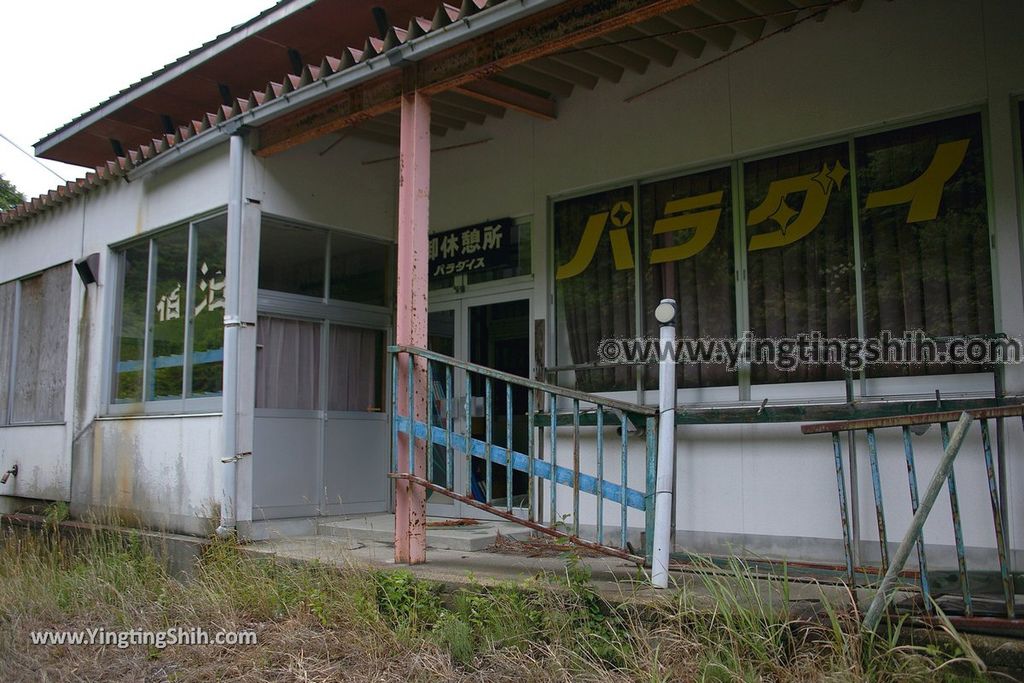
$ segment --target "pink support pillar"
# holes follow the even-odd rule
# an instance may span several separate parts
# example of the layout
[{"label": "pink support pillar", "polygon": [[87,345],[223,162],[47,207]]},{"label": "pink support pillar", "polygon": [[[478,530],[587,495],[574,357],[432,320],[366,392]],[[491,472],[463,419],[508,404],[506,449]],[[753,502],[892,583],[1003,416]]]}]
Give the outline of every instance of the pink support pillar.
[{"label": "pink support pillar", "polygon": [[[428,311],[428,236],[430,169],[430,102],[428,96],[413,91],[403,95],[401,109],[400,166],[398,214],[398,251],[396,340],[397,344],[426,348]],[[425,489],[396,479],[395,563],[422,564],[426,559],[426,516]],[[400,358],[398,366],[398,409],[401,414],[408,413],[408,372],[414,371],[414,411],[416,420],[425,421],[427,373],[424,359],[418,359],[412,369],[408,358]],[[420,440],[414,444],[413,475],[426,477],[426,444]],[[399,433],[397,459],[399,472],[409,472],[409,437]]]}]

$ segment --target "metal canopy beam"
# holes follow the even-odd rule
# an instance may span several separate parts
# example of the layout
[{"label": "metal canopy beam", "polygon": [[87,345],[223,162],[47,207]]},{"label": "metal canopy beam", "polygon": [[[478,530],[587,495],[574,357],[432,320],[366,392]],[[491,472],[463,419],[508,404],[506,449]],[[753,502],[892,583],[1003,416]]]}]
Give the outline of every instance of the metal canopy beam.
[{"label": "metal canopy beam", "polygon": [[554,101],[496,81],[486,79],[476,82],[465,84],[457,88],[457,92],[477,99],[534,116],[546,120],[553,120],[556,116],[556,106]]}]

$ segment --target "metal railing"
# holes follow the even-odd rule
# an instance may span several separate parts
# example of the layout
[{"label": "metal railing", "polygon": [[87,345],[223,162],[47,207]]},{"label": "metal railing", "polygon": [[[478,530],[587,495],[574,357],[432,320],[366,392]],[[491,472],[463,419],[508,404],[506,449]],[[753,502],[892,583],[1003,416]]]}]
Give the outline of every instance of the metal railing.
[{"label": "metal railing", "polygon": [[[964,411],[948,411],[906,416],[810,424],[800,427],[804,434],[831,434],[848,583],[855,588],[859,568],[855,567],[855,552],[850,533],[851,515],[846,493],[847,487],[841,433],[865,432],[879,541],[880,571],[884,576],[865,624],[872,629],[876,626],[889,591],[897,577],[916,578],[921,590],[926,616],[933,613],[932,601],[936,594],[929,574],[923,527],[944,481],[948,491],[960,593],[963,600],[963,619],[977,622],[974,599],[978,595],[972,590],[961,513],[962,492],[958,490],[953,466],[971,422],[978,421],[987,486],[985,493],[990,504],[995,542],[994,554],[998,567],[1002,609],[1008,622],[1016,622],[1015,590],[1006,531],[1005,509],[1000,494],[1004,472],[996,472],[989,421],[1020,417],[1024,424],[1024,404]],[[876,429],[900,428],[908,479],[908,498],[914,517],[894,558],[890,562]],[[923,498],[919,497],[914,447],[915,429],[938,423],[944,455]],[[906,573],[903,566],[912,548],[916,548],[918,567],[916,574]],[[949,423],[957,423],[957,431],[951,437]]]},{"label": "metal railing", "polygon": [[[653,526],[653,497],[656,457],[657,410],[540,382],[415,347],[392,346],[387,349],[392,363],[391,424],[392,477],[409,480],[420,486],[536,530],[636,561],[648,558]],[[426,364],[426,419],[416,419],[414,372],[407,372],[404,405],[399,405],[399,359],[403,356]],[[629,539],[628,509],[644,511],[647,548],[641,552],[634,551]],[[644,479],[630,487],[629,440],[644,438]],[[596,507],[592,537],[584,538],[580,500],[589,495]],[[606,530],[605,503],[617,505],[619,530],[616,538]],[[591,457],[583,453],[580,430],[586,425],[597,428]],[[427,448],[426,477],[414,476],[417,442]],[[606,460],[617,457],[614,468],[616,482],[606,479]],[[399,433],[408,435],[408,452],[399,453]],[[609,449],[605,432],[617,428],[616,442]],[[567,455],[562,435],[570,430],[572,447]],[[398,464],[401,457],[408,457],[408,471],[400,474]],[[559,488],[571,491],[571,497],[559,496]],[[457,468],[461,468],[461,486],[457,486]]]}]

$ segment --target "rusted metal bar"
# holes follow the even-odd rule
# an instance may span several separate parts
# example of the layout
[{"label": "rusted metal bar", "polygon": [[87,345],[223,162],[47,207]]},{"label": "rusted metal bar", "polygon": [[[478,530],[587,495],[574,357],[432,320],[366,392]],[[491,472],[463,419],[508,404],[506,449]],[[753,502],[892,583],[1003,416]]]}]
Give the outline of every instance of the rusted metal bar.
[{"label": "rusted metal bar", "polygon": [[[506,383],[506,448],[509,453],[513,450],[512,403],[512,387],[511,383]],[[512,509],[513,481],[513,469],[510,462],[506,469],[506,510],[510,513]]]},{"label": "rusted metal bar", "polygon": [[485,502],[489,504],[493,501],[493,462],[492,455],[493,433],[493,408],[492,381],[490,377],[485,377],[485,397],[484,401],[485,419],[485,438],[486,448],[485,475],[486,479],[485,498]]},{"label": "rusted metal bar", "polygon": [[[460,369],[466,370],[497,381],[508,382],[524,387],[541,391],[552,395],[569,399],[578,399],[582,402],[589,403],[594,401],[594,396],[583,392],[559,387],[509,373],[496,370],[487,367],[453,358],[424,348],[405,345],[392,345],[387,349],[391,352],[409,352],[421,357],[439,361]],[[643,406],[608,398],[602,398],[601,403],[607,408],[643,415],[656,416],[658,411],[655,407]],[[551,414],[557,414],[556,410]]]},{"label": "rusted metal bar", "polygon": [[[604,414],[603,408],[599,404],[597,414],[597,425],[596,458],[597,478],[600,482],[604,480],[604,424],[603,420]],[[599,543],[604,543],[603,513],[604,513],[604,498],[603,487],[600,487],[597,496],[596,518],[597,526],[597,539]]]},{"label": "rusted metal bar", "polygon": [[[953,526],[955,545],[958,563],[958,571],[961,589],[965,607],[965,616],[973,616],[973,603],[966,563],[966,556],[955,475],[955,467],[950,467],[947,484],[950,501],[952,522]],[[948,448],[950,437],[948,423],[941,423],[940,427],[943,449]]]},{"label": "rusted metal bar", "polygon": [[[554,529],[559,521],[557,515],[557,487],[553,479],[550,484],[550,505],[549,528]],[[557,430],[553,425],[550,430],[550,441],[551,461],[552,472],[557,471]],[[552,415],[556,414],[557,408],[557,396],[552,392],[548,392],[550,409]]]},{"label": "rusted metal bar", "polygon": [[[905,426],[901,429],[908,474],[908,482],[912,509],[912,513],[916,513],[919,505],[918,489],[911,432],[909,426]],[[930,593],[928,581],[925,548],[922,526],[922,530],[917,539],[917,551],[920,574],[920,580],[925,612],[931,613],[933,608],[930,598]]]},{"label": "rusted metal bar", "polygon": [[391,406],[390,415],[391,429],[390,451],[391,472],[398,471],[398,432],[396,418],[398,414],[397,410],[398,406],[398,353],[391,354],[391,394],[390,398]]},{"label": "rusted metal bar", "polygon": [[654,502],[656,493],[657,463],[657,420],[653,417],[648,417],[646,421],[646,455],[645,462],[646,466],[645,497],[645,557],[649,560],[653,557],[655,514],[655,507]]},{"label": "rusted metal bar", "polygon": [[644,558],[632,554],[624,551],[606,546],[571,535],[532,521],[522,519],[499,508],[479,502],[469,497],[461,495],[446,489],[420,477],[406,473],[391,473],[388,477],[404,480],[459,501],[463,503],[544,534],[559,538],[563,538],[574,544],[584,547],[640,565],[644,564]]},{"label": "rusted metal bar", "polygon": [[866,433],[869,450],[869,459],[879,538],[881,564],[883,571],[888,567],[889,561],[883,499],[877,453],[877,447],[874,429],[867,429]]},{"label": "rusted metal bar", "polygon": [[446,399],[445,416],[446,442],[445,446],[446,454],[446,484],[448,488],[455,488],[454,465],[454,453],[451,443],[451,436],[453,428],[453,372],[451,366],[445,366],[445,393]]},{"label": "rusted metal bar", "polygon": [[879,623],[891,589],[894,584],[898,574],[902,570],[930,512],[941,488],[948,476],[973,418],[969,413],[963,412],[959,420],[941,461],[934,474],[907,531],[902,540],[892,561],[889,565],[869,608],[864,621],[864,630],[871,632],[875,631]]},{"label": "rusted metal bar", "polygon": [[[427,383],[426,424],[433,426],[434,422],[434,388],[433,361],[429,360],[426,361],[427,367]],[[428,444],[427,450],[426,475],[427,479],[433,481],[434,477],[434,450],[433,446]]]},{"label": "rusted metal bar", "polygon": [[[469,443],[472,437],[472,378],[469,372],[464,373],[465,404],[464,409],[465,413],[464,434],[467,443]],[[465,455],[465,462],[464,466],[465,474],[465,490],[467,495],[473,496],[473,478],[472,455],[467,448]]]},{"label": "rusted metal bar", "polygon": [[[621,485],[624,489],[628,488],[628,426],[625,414],[621,414],[620,419],[621,449],[620,454],[620,467]],[[622,498],[620,513],[620,548],[627,548],[627,508],[626,501]]]},{"label": "rusted metal bar", "polygon": [[538,456],[536,445],[537,436],[535,431],[534,416],[536,411],[535,400],[536,402],[535,392],[531,391],[527,391],[528,431],[528,459],[527,485],[528,517],[529,521],[536,521],[534,495],[535,497],[534,482],[534,461]]},{"label": "rusted metal bar", "polygon": [[580,524],[580,489],[579,484],[580,464],[580,447],[579,404],[579,399],[574,399],[573,404],[573,511],[573,522],[574,534],[578,536]]},{"label": "rusted metal bar", "polygon": [[[801,425],[801,431],[805,434],[814,434],[853,430],[920,425],[957,421],[962,411],[954,410],[899,416],[820,423]],[[973,419],[989,419],[1003,417],[1017,417],[1024,416],[1024,403],[1014,405],[966,409]],[[953,402],[944,400],[944,405]]]},{"label": "rusted metal bar", "polygon": [[841,518],[843,540],[846,559],[846,568],[849,585],[852,589],[855,585],[854,563],[849,520],[849,514],[846,491],[846,482],[843,463],[842,449],[839,432],[833,432],[832,436]]},{"label": "rusted metal bar", "polygon": [[999,497],[998,484],[995,471],[990,436],[988,426],[988,421],[983,419],[980,423],[985,463],[992,510],[998,558],[1006,607],[1006,617],[1012,620],[1015,616],[1014,589],[1011,581],[1007,559],[1006,540],[1004,536],[1002,521],[1002,510]]}]

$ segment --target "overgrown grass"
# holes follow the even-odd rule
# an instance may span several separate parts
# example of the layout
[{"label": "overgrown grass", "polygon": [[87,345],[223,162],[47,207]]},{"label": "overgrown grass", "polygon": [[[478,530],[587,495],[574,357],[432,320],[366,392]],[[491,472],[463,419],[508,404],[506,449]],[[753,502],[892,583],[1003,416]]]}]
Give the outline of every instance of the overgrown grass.
[{"label": "overgrown grass", "polygon": [[[592,588],[587,567],[570,556],[562,575],[450,592],[401,570],[382,572],[251,559],[229,544],[214,543],[189,579],[173,578],[143,540],[98,531],[71,541],[50,530],[39,534],[7,530],[0,541],[0,680],[155,680],[196,681],[459,680],[787,681],[936,680],[980,676],[973,660],[930,648],[898,646],[897,634],[871,640],[859,635],[855,618],[830,605],[821,620],[792,620],[785,590],[765,590],[764,582],[752,581],[740,563],[723,572],[710,566],[700,573],[701,591],[683,590],[654,603],[631,600],[610,604]],[[160,651],[152,647],[32,646],[30,630],[80,630],[88,628],[158,630],[174,627],[257,631],[258,646],[172,646]]]}]

